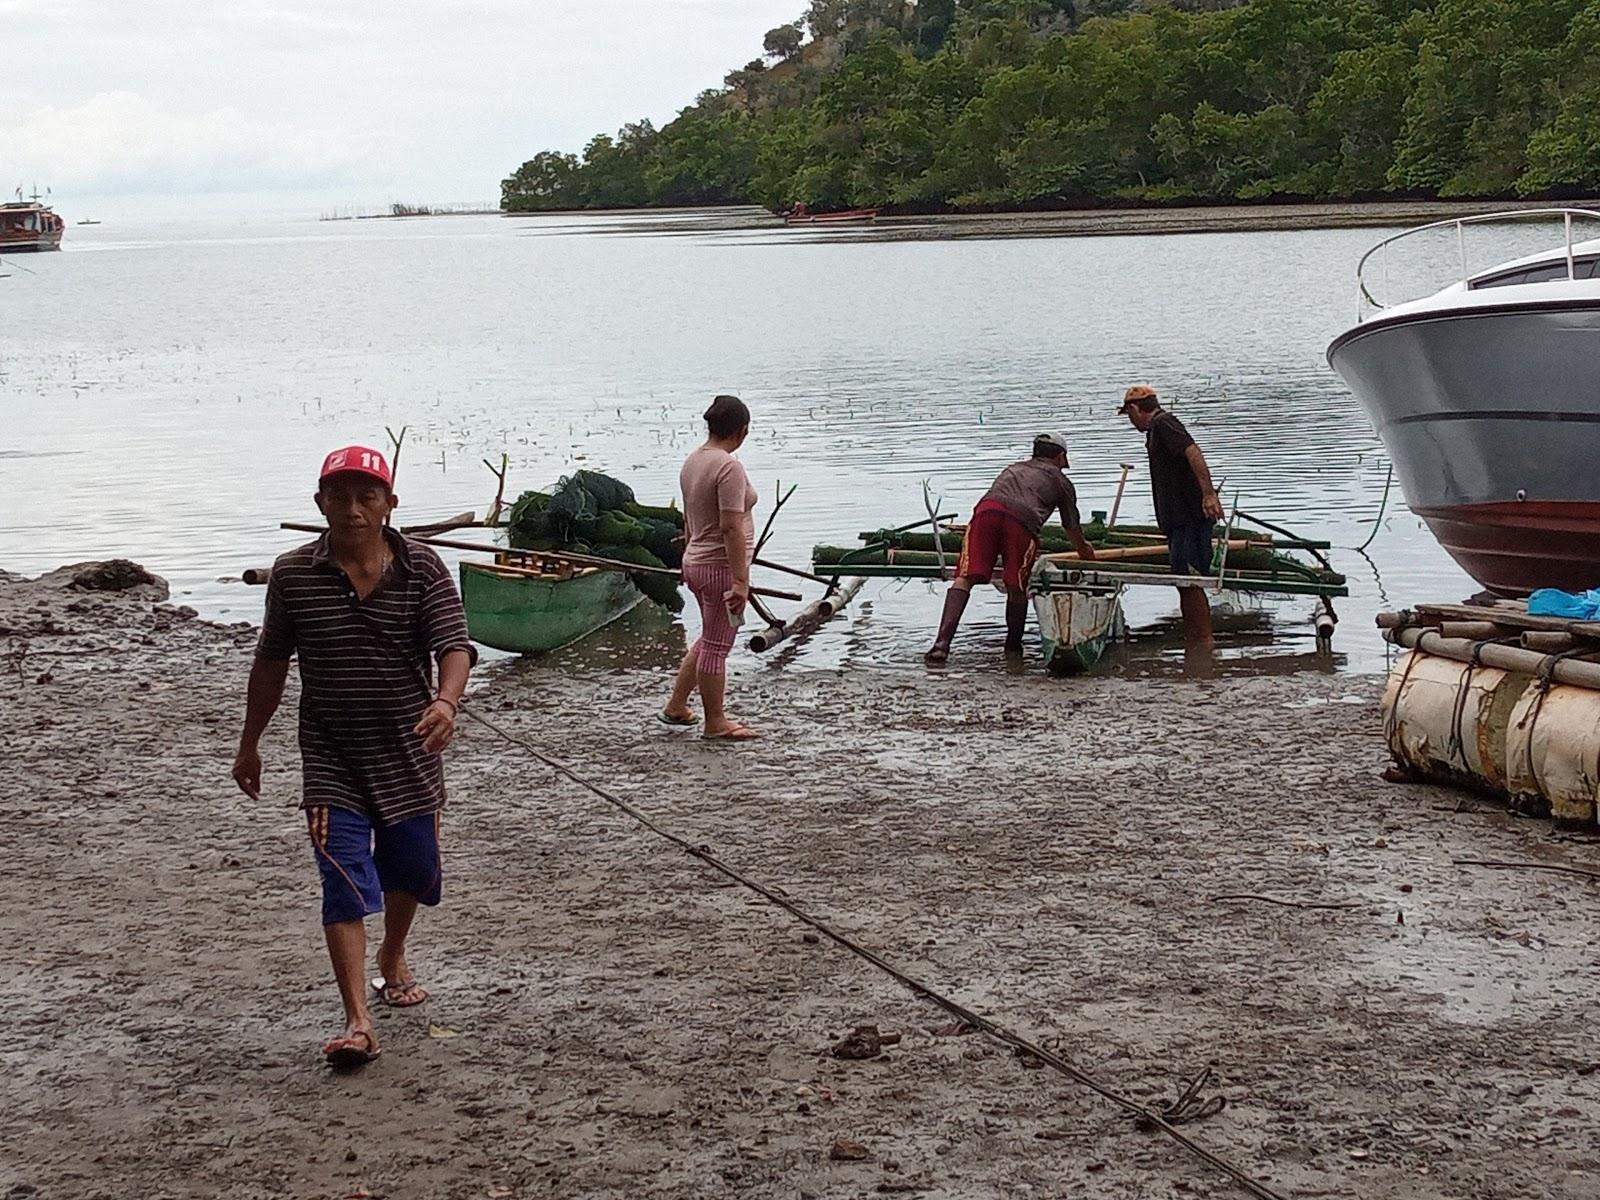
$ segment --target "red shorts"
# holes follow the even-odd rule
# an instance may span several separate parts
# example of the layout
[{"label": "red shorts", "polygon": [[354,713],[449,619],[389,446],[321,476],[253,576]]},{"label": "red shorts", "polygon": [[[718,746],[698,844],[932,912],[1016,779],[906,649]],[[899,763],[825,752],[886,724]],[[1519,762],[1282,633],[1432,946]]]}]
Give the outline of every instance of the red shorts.
[{"label": "red shorts", "polygon": [[978,582],[990,582],[997,559],[1003,561],[1003,579],[1008,591],[1026,592],[1038,550],[1038,541],[1026,527],[997,502],[983,501],[976,509],[966,531],[957,570],[957,576]]}]

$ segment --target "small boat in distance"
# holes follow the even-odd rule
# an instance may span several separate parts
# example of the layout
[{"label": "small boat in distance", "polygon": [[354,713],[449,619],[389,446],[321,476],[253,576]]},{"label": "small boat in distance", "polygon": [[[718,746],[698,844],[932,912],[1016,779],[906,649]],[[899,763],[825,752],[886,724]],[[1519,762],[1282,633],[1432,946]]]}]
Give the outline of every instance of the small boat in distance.
[{"label": "small boat in distance", "polygon": [[[1576,592],[1600,585],[1600,332],[1600,240],[1574,241],[1574,221],[1600,222],[1600,212],[1566,208],[1523,210],[1436,222],[1386,239],[1367,252],[1358,265],[1358,321],[1329,344],[1327,359],[1361,404],[1382,440],[1411,507],[1460,566],[1484,587],[1505,596],[1520,596],[1545,586]],[[1387,287],[1389,249],[1404,238],[1452,228],[1460,265],[1459,281],[1420,299],[1393,304],[1372,294],[1374,267]],[[1551,248],[1474,273],[1466,270],[1466,226],[1530,218],[1559,222],[1563,238]]]},{"label": "small boat in distance", "polygon": [[101,224],[101,221],[97,219],[83,218],[77,221],[76,224],[80,226],[92,226]]},{"label": "small boat in distance", "polygon": [[831,225],[870,224],[874,223],[879,212],[877,208],[869,208],[812,213],[805,204],[801,203],[783,215],[787,225]]},{"label": "small boat in distance", "polygon": [[64,220],[48,206],[40,203],[36,192],[31,199],[21,199],[0,203],[0,252],[42,251],[59,249],[64,229]]}]

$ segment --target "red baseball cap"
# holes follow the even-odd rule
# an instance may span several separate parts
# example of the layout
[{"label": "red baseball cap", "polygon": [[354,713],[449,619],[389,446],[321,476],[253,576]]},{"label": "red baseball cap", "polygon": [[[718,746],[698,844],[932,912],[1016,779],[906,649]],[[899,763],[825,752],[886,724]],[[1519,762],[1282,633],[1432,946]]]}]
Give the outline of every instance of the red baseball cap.
[{"label": "red baseball cap", "polygon": [[319,476],[319,482],[333,475],[346,472],[355,472],[376,478],[388,487],[392,487],[392,474],[390,466],[382,453],[369,447],[354,445],[330,452],[324,460]]}]

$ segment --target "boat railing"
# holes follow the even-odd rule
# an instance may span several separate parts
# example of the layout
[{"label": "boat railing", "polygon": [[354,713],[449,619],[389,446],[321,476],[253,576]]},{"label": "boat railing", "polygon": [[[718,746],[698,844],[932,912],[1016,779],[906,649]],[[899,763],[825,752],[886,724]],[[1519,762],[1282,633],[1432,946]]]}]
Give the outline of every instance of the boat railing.
[{"label": "boat railing", "polygon": [[[1357,267],[1358,297],[1358,323],[1366,319],[1369,309],[1379,311],[1391,306],[1388,298],[1389,288],[1388,267],[1389,248],[1402,241],[1437,230],[1454,228],[1460,267],[1460,282],[1464,284],[1482,272],[1469,270],[1466,252],[1466,226],[1517,221],[1561,219],[1564,231],[1567,279],[1575,279],[1573,223],[1575,218],[1600,221],[1600,211],[1577,208],[1554,207],[1500,211],[1441,220],[1406,230],[1377,243],[1362,256]],[[1369,286],[1368,273],[1375,257],[1382,281],[1383,301],[1374,296]]]}]

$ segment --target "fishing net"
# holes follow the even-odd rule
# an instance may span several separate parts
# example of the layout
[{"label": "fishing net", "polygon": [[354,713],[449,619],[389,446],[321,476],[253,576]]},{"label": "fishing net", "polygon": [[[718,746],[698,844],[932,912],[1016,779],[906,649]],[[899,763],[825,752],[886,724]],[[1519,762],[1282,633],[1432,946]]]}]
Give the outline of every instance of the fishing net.
[{"label": "fishing net", "polygon": [[633,490],[625,484],[603,473],[580,469],[564,482],[582,488],[593,500],[599,511],[620,509],[637,501]]},{"label": "fishing net", "polygon": [[[640,505],[631,487],[601,472],[580,470],[562,478],[550,492],[523,492],[508,513],[509,544],[518,549],[562,550],[646,566],[678,568],[681,564],[681,547],[676,543],[684,528],[683,514],[674,506]],[[629,577],[650,599],[675,611],[683,606],[676,581],[665,576],[642,573]]]},{"label": "fishing net", "polygon": [[[683,602],[677,579],[671,576],[648,573],[630,574],[629,579],[652,601],[675,612],[681,610]],[[599,543],[592,552],[597,556],[644,566],[659,567],[667,565],[643,546]]]}]

